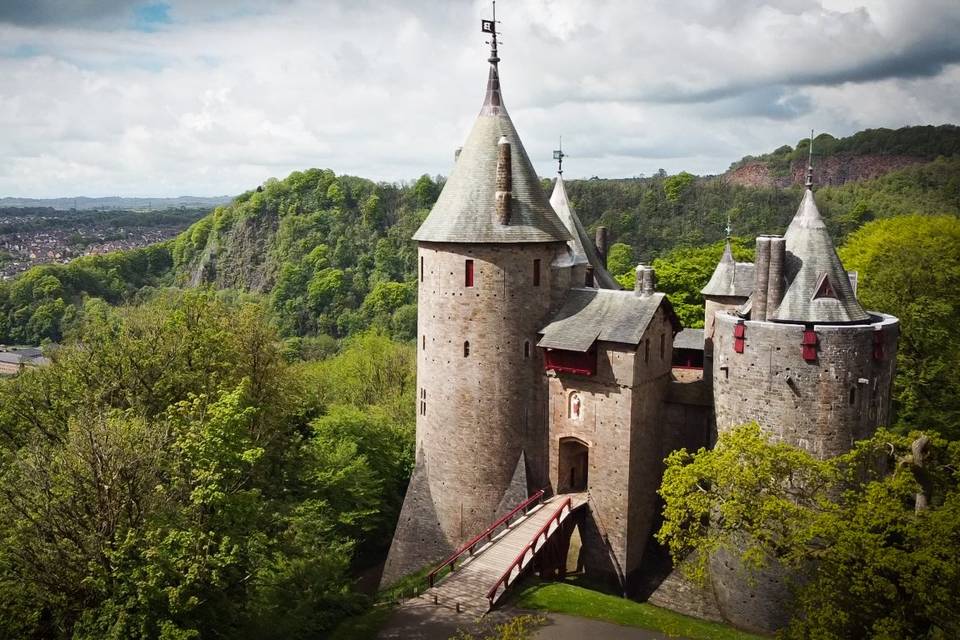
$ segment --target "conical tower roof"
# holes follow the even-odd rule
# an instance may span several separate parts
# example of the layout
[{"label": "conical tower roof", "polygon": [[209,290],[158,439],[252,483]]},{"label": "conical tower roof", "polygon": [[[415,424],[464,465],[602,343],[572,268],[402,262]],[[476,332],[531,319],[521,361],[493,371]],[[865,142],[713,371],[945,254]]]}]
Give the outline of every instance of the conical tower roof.
[{"label": "conical tower roof", "polygon": [[784,267],[786,280],[788,284],[782,300],[775,312],[767,314],[769,320],[785,322],[837,324],[864,322],[871,318],[857,300],[847,273],[838,256],[816,204],[810,180],[796,214],[784,235],[785,240],[786,258]]},{"label": "conical tower roof", "polygon": [[733,257],[730,241],[726,240],[723,254],[708,283],[701,291],[701,295],[708,296],[739,297],[745,298],[750,295],[754,284],[755,267],[753,263],[737,263]]},{"label": "conical tower roof", "polygon": [[[485,100],[480,113],[459,155],[457,162],[432,210],[413,238],[419,241],[459,243],[508,243],[563,242],[570,240],[570,234],[551,207],[514,126],[502,102],[496,52],[492,53]],[[509,224],[499,224],[495,212],[498,148],[502,136],[511,146],[512,191]]]},{"label": "conical tower roof", "polygon": [[600,288],[611,289],[621,289],[619,285],[604,267],[584,227],[570,204],[565,188],[562,175],[558,175],[549,203],[573,238],[567,242],[572,254],[574,264],[586,264],[592,267],[595,280]]}]

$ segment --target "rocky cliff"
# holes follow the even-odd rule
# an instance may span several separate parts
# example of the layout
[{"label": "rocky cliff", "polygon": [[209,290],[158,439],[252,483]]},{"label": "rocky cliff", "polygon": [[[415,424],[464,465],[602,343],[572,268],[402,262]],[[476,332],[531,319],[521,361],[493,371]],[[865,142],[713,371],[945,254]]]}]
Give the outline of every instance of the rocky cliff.
[{"label": "rocky cliff", "polygon": [[[832,156],[816,158],[814,165],[814,180],[816,184],[837,186],[849,182],[873,179],[889,172],[898,170],[909,166],[928,162],[927,158],[905,155],[865,155],[837,154]],[[792,161],[786,170],[778,168],[775,164],[763,160],[749,161],[725,173],[724,179],[734,185],[753,187],[777,187],[781,188],[805,184],[807,165],[806,160],[798,159]]]}]

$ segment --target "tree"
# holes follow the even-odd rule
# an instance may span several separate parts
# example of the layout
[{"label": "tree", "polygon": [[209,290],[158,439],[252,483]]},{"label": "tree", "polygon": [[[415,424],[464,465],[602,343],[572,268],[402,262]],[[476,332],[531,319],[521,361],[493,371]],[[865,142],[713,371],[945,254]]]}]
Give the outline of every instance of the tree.
[{"label": "tree", "polygon": [[900,428],[915,424],[934,430],[949,438],[960,440],[960,339],[956,327],[960,309],[956,292],[960,289],[960,218],[952,216],[930,216],[910,215],[873,221],[852,234],[839,252],[846,268],[860,272],[858,296],[864,306],[897,316],[902,324],[894,392],[896,422]]},{"label": "tree", "polygon": [[635,266],[634,262],[632,246],[622,243],[614,243],[608,248],[607,265],[608,271],[615,276],[632,273]]},{"label": "tree", "polygon": [[669,455],[660,492],[664,500],[664,523],[657,535],[692,578],[702,581],[707,577],[709,556],[722,549],[737,555],[748,569],[759,569],[774,560],[798,575],[796,611],[784,636],[792,638],[911,637],[936,638],[955,637],[960,631],[960,550],[948,541],[960,535],[960,444],[914,432],[906,437],[882,430],[870,439],[857,443],[850,453],[825,461],[783,443],[772,443],[754,423],[721,434],[714,450],[678,451]]}]

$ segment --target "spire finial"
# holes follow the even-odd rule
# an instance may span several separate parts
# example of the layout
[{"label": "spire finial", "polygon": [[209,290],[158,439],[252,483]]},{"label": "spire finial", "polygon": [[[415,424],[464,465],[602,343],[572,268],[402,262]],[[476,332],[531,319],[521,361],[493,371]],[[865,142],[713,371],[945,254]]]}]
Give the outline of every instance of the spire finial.
[{"label": "spire finial", "polygon": [[563,159],[566,155],[562,150],[562,136],[560,136],[559,143],[559,149],[553,151],[553,159],[558,160],[558,169],[557,171],[558,175],[562,176],[562,165]]},{"label": "spire finial", "polygon": [[486,95],[481,113],[483,115],[497,115],[504,113],[500,91],[500,85],[498,67],[499,58],[498,53],[497,24],[494,0],[493,5],[493,16],[491,20],[482,20],[482,32],[490,34],[491,38],[488,42],[491,46],[489,61],[490,65]]},{"label": "spire finial", "polygon": [[729,209],[727,212],[727,223],[725,228],[726,234],[726,240],[729,241],[731,237],[732,228],[731,223],[731,212]]},{"label": "spire finial", "polygon": [[488,60],[491,64],[496,65],[500,60],[498,53],[498,34],[496,25],[498,24],[496,17],[496,0],[492,0],[492,20],[482,20],[482,32],[491,34],[491,38],[488,42],[492,48]]},{"label": "spire finial", "polygon": [[811,129],[807,173],[806,183],[805,184],[806,188],[812,190],[813,184],[813,170],[812,163],[813,153],[814,131],[815,130]]}]

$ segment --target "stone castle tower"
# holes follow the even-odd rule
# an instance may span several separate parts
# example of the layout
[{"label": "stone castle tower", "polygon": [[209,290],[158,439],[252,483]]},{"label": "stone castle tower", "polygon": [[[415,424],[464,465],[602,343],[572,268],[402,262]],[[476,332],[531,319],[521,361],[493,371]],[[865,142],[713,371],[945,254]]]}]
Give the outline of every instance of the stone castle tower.
[{"label": "stone castle tower", "polygon": [[497,51],[493,45],[484,104],[436,204],[416,235],[419,259],[416,464],[383,577],[384,584],[446,554],[528,495],[528,490],[545,487],[547,450],[543,387],[532,382],[542,376],[542,357],[536,346],[538,333],[555,301],[553,259],[572,237],[549,203],[501,98]]},{"label": "stone castle tower", "polygon": [[[815,202],[811,177],[797,212],[783,237],[762,236],[757,239],[755,265],[739,265],[742,273],[753,273],[750,297],[737,310],[730,307],[744,291],[743,283],[732,287],[732,257],[726,253],[705,292],[709,348],[712,352],[712,385],[716,426],[718,433],[755,420],[774,439],[806,450],[823,459],[848,452],[855,441],[871,436],[880,425],[888,425],[899,328],[895,317],[862,309],[849,276],[838,257]],[[724,617],[742,627],[768,632],[786,624],[788,590],[775,568],[762,578],[763,590],[750,585],[731,557],[718,557],[711,564],[713,589]],[[711,303],[710,295],[731,295]]]}]

